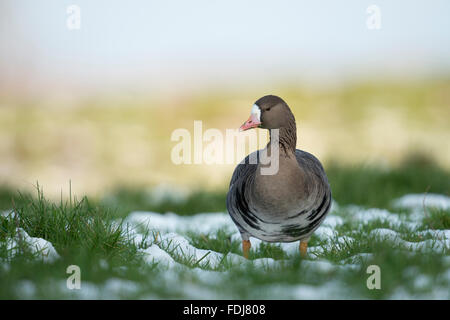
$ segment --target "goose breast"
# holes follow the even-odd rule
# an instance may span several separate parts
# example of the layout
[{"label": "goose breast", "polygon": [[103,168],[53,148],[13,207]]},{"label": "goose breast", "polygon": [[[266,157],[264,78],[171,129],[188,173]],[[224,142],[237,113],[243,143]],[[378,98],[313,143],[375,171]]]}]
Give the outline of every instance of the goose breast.
[{"label": "goose breast", "polygon": [[285,167],[280,160],[280,175],[272,177],[261,177],[258,172],[258,164],[249,164],[249,157],[255,155],[250,155],[240,164],[236,167],[231,180],[227,200],[227,208],[232,220],[235,222],[244,240],[251,236],[270,242],[290,242],[309,238],[312,233],[316,230],[325,217],[331,205],[331,190],[324,170],[319,160],[310,153],[296,149],[295,154],[296,165],[302,169],[300,173],[294,171],[291,178],[286,176],[290,173],[283,171]]}]

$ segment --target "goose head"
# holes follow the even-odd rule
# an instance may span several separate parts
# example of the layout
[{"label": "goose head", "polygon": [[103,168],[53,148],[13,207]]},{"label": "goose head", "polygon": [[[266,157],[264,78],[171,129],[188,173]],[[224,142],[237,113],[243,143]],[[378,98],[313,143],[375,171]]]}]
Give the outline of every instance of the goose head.
[{"label": "goose head", "polygon": [[266,95],[255,102],[252,107],[250,116],[246,122],[240,127],[240,131],[243,131],[258,127],[266,129],[278,129],[292,125],[292,121],[295,121],[293,114],[284,100],[277,96],[273,95]]}]

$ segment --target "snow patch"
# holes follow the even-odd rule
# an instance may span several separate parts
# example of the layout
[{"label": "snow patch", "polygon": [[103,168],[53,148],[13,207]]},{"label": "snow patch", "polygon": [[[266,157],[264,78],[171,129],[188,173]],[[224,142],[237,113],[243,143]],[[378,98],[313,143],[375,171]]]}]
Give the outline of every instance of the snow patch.
[{"label": "snow patch", "polygon": [[428,193],[424,193],[420,194],[408,194],[401,197],[393,201],[394,206],[401,208],[404,208],[412,210],[416,210],[418,209],[423,210],[423,207],[432,207],[446,210],[450,209],[450,197],[444,195]]},{"label": "snow patch", "polygon": [[450,238],[444,239],[430,239],[418,242],[413,242],[407,241],[402,239],[400,234],[393,230],[384,228],[379,228],[371,231],[369,235],[376,238],[380,240],[385,240],[392,241],[394,245],[410,250],[416,251],[423,252],[429,251],[442,252],[450,248]]},{"label": "snow patch", "polygon": [[191,216],[180,216],[174,213],[169,213],[163,214],[152,212],[141,212],[137,211],[131,213],[125,220],[125,222],[134,225],[146,227],[163,232],[179,232],[184,233],[188,231],[208,234],[217,232],[220,229],[224,229],[233,232],[237,229],[228,214],[220,212],[218,213],[202,213]]},{"label": "snow patch", "polygon": [[27,232],[21,228],[18,228],[16,233],[15,238],[11,238],[7,240],[7,248],[12,258],[19,253],[19,244],[22,240],[32,252],[40,255],[44,262],[52,262],[59,258],[58,254],[50,242],[42,238],[33,237],[29,236]]}]

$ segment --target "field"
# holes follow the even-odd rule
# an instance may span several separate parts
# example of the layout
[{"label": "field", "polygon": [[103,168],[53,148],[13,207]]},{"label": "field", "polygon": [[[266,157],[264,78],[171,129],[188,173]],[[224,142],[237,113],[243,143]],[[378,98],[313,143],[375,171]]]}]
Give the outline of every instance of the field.
[{"label": "field", "polygon": [[[193,120],[202,120],[204,128],[237,128],[248,116],[251,104],[266,89],[262,88],[200,92],[166,98],[148,95],[105,95],[71,98],[20,97],[6,94],[0,95],[0,213],[0,298],[64,299],[107,298],[143,299],[176,298],[224,298],[239,299],[274,298],[403,299],[408,298],[449,299],[450,271],[450,183],[449,80],[443,79],[371,81],[336,86],[312,87],[299,83],[274,86],[269,92],[279,94],[290,104],[298,122],[298,147],[313,153],[323,162],[330,181],[334,200],[331,213],[311,239],[308,256],[304,259],[299,258],[298,244],[266,244],[253,239],[250,261],[243,260],[239,236],[226,211],[225,200],[228,183],[234,166],[228,164],[176,165],[170,161],[171,133],[178,128],[192,130]],[[67,267],[77,265],[81,272],[81,289],[69,290]],[[379,266],[381,274],[381,289],[367,289],[370,265]]]},{"label": "field", "polygon": [[[3,213],[0,219],[0,298],[63,299],[135,299],[185,298],[196,299],[319,299],[325,298],[348,299],[406,299],[410,298],[449,299],[450,275],[450,173],[430,160],[410,157],[398,166],[389,169],[373,166],[327,166],[334,201],[331,212],[311,240],[308,256],[304,259],[299,256],[298,243],[282,244],[266,244],[252,239],[252,249],[249,261],[242,258],[239,236],[225,209],[225,191],[195,191],[181,194],[170,190],[121,188],[99,197],[79,198],[70,195],[70,188],[57,200],[47,200],[38,185],[33,193],[19,193],[7,185],[0,189],[0,202]],[[66,283],[69,276],[66,272],[69,265],[78,265],[81,271],[81,289],[68,290]],[[367,286],[367,267],[373,265],[380,266],[382,288],[369,290]]]},{"label": "field", "polygon": [[[377,4],[353,1],[343,6],[334,1],[318,4],[295,1],[253,4],[212,1],[194,7],[190,2],[122,1],[34,1],[0,0],[0,299],[424,299],[450,299],[450,38],[449,1],[420,2],[381,1]],[[254,103],[269,94],[283,98],[295,116],[296,148],[313,154],[324,166],[332,191],[331,211],[309,241],[308,255],[300,257],[299,243],[265,243],[253,238],[249,260],[243,257],[241,238],[226,209],[226,196],[233,171],[245,156],[266,146],[270,135],[263,127],[286,129],[285,116],[262,104],[259,113]],[[260,127],[240,132],[239,128],[252,112],[260,117]],[[293,142],[293,123],[289,120],[288,140]],[[293,180],[290,169],[278,177]]]},{"label": "field", "polygon": [[[450,117],[450,82],[448,78],[434,79],[395,79],[380,81],[363,81],[332,86],[313,86],[299,81],[253,88],[233,89],[219,88],[175,95],[141,94],[126,91],[88,96],[23,96],[0,94],[0,180],[20,190],[32,190],[37,180],[45,189],[46,195],[57,199],[71,179],[73,193],[101,196],[117,187],[130,187],[140,189],[161,184],[179,189],[199,188],[205,190],[225,189],[235,164],[175,164],[171,162],[171,151],[177,142],[171,141],[171,135],[177,128],[185,128],[192,133],[194,120],[202,120],[204,131],[212,127],[223,132],[228,129],[237,129],[248,117],[253,102],[266,93],[277,94],[286,100],[296,116],[299,148],[315,154],[327,167],[334,164],[345,165],[371,164],[381,167],[397,166],[412,154],[414,159],[430,158],[441,167],[450,170],[450,157],[448,121]],[[235,150],[229,148],[223,151],[227,155]]]}]

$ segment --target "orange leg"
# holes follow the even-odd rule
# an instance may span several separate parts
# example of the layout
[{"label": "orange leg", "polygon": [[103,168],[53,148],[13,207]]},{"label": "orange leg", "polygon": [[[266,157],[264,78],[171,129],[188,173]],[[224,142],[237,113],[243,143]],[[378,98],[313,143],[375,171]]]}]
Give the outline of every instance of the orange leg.
[{"label": "orange leg", "polygon": [[249,253],[251,247],[251,243],[250,240],[243,240],[242,243],[243,254],[246,259],[248,259]]},{"label": "orange leg", "polygon": [[307,240],[305,241],[300,241],[300,243],[299,248],[301,257],[304,258],[306,257],[307,251],[308,242]]}]

